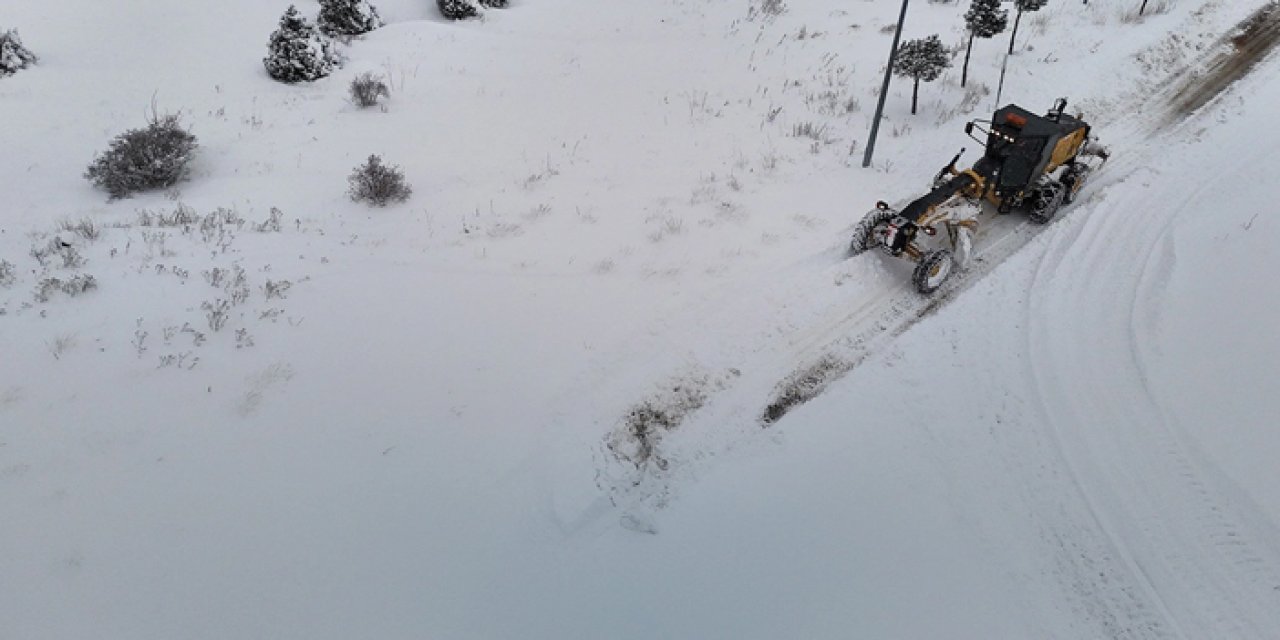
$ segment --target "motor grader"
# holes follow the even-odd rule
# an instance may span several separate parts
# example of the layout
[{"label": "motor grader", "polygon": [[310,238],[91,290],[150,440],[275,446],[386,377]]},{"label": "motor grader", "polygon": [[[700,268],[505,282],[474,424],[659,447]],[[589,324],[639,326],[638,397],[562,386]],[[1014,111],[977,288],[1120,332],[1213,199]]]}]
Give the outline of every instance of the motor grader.
[{"label": "motor grader", "polygon": [[[984,201],[1001,214],[1023,209],[1031,222],[1048,223],[1062,206],[1073,202],[1091,172],[1107,160],[1107,152],[1092,140],[1090,126],[1079,117],[1065,114],[1066,98],[1059,99],[1044,117],[1012,104],[997,110],[991,120],[974,120],[966,124],[965,133],[985,146],[985,154],[969,169],[957,170],[963,149],[934,178],[931,191],[898,210],[880,200],[856,227],[850,246],[854,255],[878,246],[890,255],[914,261],[913,283],[921,294],[929,294],[939,288],[957,268],[963,268],[971,257],[973,236],[978,226],[977,216]],[[985,135],[985,140],[976,136],[975,130]]]}]

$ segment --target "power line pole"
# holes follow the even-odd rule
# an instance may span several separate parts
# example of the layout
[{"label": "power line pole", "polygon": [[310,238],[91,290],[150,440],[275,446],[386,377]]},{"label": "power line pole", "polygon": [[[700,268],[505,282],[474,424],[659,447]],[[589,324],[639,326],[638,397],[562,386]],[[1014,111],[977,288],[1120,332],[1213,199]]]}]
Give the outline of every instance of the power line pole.
[{"label": "power line pole", "polygon": [[862,167],[866,168],[871,165],[874,148],[895,62],[909,0],[903,0],[900,15],[898,20],[880,93],[875,114],[873,120],[868,142],[865,151]]},{"label": "power line pole", "polygon": [[1007,67],[1009,59],[1009,55],[1006,53],[1002,64],[1000,77],[995,102],[995,109],[1000,109],[1000,103],[1006,76]]}]

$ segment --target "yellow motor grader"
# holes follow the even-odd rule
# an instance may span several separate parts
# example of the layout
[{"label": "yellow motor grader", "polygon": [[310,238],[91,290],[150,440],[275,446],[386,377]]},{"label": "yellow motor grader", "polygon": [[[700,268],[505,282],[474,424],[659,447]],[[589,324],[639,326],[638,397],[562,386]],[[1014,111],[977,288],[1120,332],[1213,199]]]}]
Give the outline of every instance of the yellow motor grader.
[{"label": "yellow motor grader", "polygon": [[[932,191],[897,210],[880,200],[856,227],[850,246],[853,255],[878,246],[891,255],[917,262],[912,281],[922,294],[932,293],[948,279],[955,269],[966,266],[972,251],[972,238],[978,224],[974,213],[984,200],[1003,214],[1016,209],[1025,210],[1031,221],[1043,224],[1051,220],[1062,205],[1072,203],[1089,175],[1108,158],[1107,152],[1090,138],[1091,127],[1079,117],[1065,114],[1066,98],[1062,98],[1042,117],[1013,104],[997,110],[992,119],[967,122],[964,132],[985,146],[985,153],[970,169],[958,170],[955,166],[964,152],[963,148],[934,178]],[[975,129],[985,135],[985,141],[974,134]],[[940,246],[944,238],[948,246]]]}]

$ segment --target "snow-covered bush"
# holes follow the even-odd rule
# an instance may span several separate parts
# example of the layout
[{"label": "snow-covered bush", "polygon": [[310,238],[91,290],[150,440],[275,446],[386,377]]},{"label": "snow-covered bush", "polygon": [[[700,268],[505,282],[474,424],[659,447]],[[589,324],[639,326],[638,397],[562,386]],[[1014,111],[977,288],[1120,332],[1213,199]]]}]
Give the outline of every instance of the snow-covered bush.
[{"label": "snow-covered bush", "polygon": [[188,173],[188,164],[197,146],[197,138],[180,124],[178,114],[154,116],[145,128],[130,130],[114,138],[107,151],[97,156],[87,170],[85,177],[108,192],[113,199],[126,197],[138,191],[168,187],[184,179]]},{"label": "snow-covered bush", "polygon": [[5,260],[0,260],[0,287],[8,287],[16,282],[16,276],[15,265]]},{"label": "snow-covered bush", "polygon": [[914,81],[912,103],[912,114],[917,113],[918,89],[921,81],[932,82],[940,76],[943,70],[950,66],[950,55],[937,34],[925,38],[909,41],[900,46],[894,64],[894,73],[900,76],[912,78]]},{"label": "snow-covered bush", "polygon": [[13,74],[22,69],[37,62],[36,56],[23,45],[16,29],[0,32],[0,77]]},{"label": "snow-covered bush", "polygon": [[406,182],[402,171],[398,166],[383,166],[381,156],[371,154],[366,163],[355,168],[349,179],[349,194],[353,201],[366,201],[376,206],[384,206],[392,202],[402,202],[408,199],[412,190]]},{"label": "snow-covered bush", "polygon": [[477,0],[437,0],[438,7],[443,17],[452,20],[460,20],[474,17],[478,15],[480,11]]},{"label": "snow-covered bush", "polygon": [[389,89],[380,76],[376,75],[371,72],[366,72],[359,75],[352,80],[349,89],[352,102],[358,106],[364,108],[375,106],[380,98],[390,96]]},{"label": "snow-covered bush", "polygon": [[506,8],[508,5],[508,0],[478,0],[481,5],[487,8]]},{"label": "snow-covered bush", "polygon": [[278,81],[289,83],[317,80],[330,74],[339,61],[331,42],[300,14],[291,4],[280,20],[278,29],[272,33],[268,44],[269,52],[263,62],[269,75]]},{"label": "snow-covered bush", "polygon": [[381,26],[382,22],[376,9],[366,0],[320,0],[321,7],[317,22],[318,27],[323,33],[334,36],[352,36],[367,33]]}]

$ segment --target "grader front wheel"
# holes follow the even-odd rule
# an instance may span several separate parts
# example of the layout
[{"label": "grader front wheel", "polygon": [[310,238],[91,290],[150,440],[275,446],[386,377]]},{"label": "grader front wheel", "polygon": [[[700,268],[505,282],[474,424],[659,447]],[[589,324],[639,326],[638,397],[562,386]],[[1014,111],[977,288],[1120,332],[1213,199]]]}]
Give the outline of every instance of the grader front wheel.
[{"label": "grader front wheel", "polygon": [[896,211],[887,207],[877,208],[871,210],[855,228],[850,242],[849,255],[854,256],[873,248],[878,244],[875,235],[875,231],[877,227],[887,222],[897,215]]},{"label": "grader front wheel", "polygon": [[937,290],[950,276],[953,270],[953,260],[951,252],[945,249],[939,249],[925,254],[918,263],[913,273],[913,282],[920,294],[929,294]]}]

